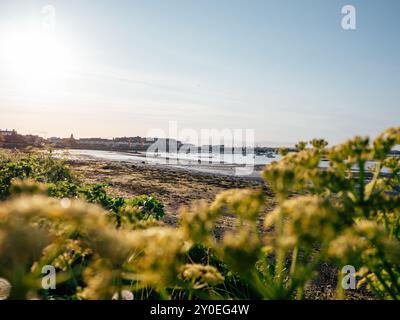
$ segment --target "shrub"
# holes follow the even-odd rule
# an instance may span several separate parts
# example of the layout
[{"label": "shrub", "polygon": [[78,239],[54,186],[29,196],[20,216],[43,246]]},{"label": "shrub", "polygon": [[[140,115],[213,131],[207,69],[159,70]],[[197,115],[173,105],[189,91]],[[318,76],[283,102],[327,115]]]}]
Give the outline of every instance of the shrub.
[{"label": "shrub", "polygon": [[126,200],[125,203],[126,206],[137,207],[140,211],[140,220],[146,220],[152,218],[159,220],[163,218],[165,214],[163,204],[156,199],[152,196],[142,195]]}]

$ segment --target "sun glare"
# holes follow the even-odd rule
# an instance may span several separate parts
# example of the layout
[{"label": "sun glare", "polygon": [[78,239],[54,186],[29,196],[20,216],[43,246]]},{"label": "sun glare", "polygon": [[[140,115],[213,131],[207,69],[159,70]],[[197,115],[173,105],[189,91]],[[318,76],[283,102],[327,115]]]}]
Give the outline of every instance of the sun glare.
[{"label": "sun glare", "polygon": [[72,57],[72,52],[68,46],[62,40],[59,35],[53,33],[40,30],[36,31],[24,30],[14,31],[0,31],[0,56],[3,60],[6,72],[22,85],[35,86],[44,86],[49,84],[64,74],[71,65]]}]

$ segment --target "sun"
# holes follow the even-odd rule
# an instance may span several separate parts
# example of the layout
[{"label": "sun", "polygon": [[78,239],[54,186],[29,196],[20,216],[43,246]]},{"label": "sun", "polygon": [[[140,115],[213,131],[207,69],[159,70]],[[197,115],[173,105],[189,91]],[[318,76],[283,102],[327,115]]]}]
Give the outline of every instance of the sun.
[{"label": "sun", "polygon": [[62,76],[70,66],[73,54],[71,49],[60,36],[54,33],[41,30],[13,30],[9,31],[3,30],[0,33],[0,57],[5,71],[22,85],[37,86],[45,86],[55,81],[55,78]]}]

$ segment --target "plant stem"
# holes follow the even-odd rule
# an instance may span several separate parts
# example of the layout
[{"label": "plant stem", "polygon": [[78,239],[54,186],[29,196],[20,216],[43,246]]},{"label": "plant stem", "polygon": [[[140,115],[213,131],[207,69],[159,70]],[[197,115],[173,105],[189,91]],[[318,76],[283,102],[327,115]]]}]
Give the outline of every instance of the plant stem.
[{"label": "plant stem", "polygon": [[298,245],[296,245],[294,249],[293,249],[291,265],[290,272],[291,277],[293,277],[294,276],[297,265],[297,262],[299,251]]},{"label": "plant stem", "polygon": [[345,296],[344,289],[342,284],[343,278],[343,274],[339,269],[338,275],[337,292],[337,299],[340,300],[345,300]]},{"label": "plant stem", "polygon": [[384,280],[379,273],[380,272],[374,272],[374,273],[379,281],[383,286],[389,294],[394,300],[398,300],[396,296],[392,291],[391,289]]}]

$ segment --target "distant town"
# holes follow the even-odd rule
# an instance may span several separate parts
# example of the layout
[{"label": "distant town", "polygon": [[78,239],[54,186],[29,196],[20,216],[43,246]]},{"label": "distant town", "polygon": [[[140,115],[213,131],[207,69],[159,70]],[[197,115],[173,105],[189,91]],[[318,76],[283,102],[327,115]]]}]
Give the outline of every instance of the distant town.
[{"label": "distant town", "polygon": [[[138,136],[132,137],[117,137],[112,139],[96,138],[85,138],[75,139],[72,133],[68,138],[51,137],[46,139],[37,135],[26,135],[20,134],[15,130],[9,130],[0,130],[0,148],[21,149],[31,147],[40,148],[49,147],[57,149],[76,149],[99,150],[112,151],[135,152],[143,152],[148,151],[151,146],[156,142],[163,141],[162,145],[166,146],[166,150],[156,150],[159,152],[169,152],[168,147],[171,142],[176,145],[177,150],[181,150],[182,146],[186,150],[202,152],[231,152],[223,145],[209,145],[197,146],[183,143],[174,139],[168,139],[152,137],[142,137]],[[273,147],[255,147],[254,150],[242,150],[243,153],[248,152],[258,154],[263,154],[268,155],[272,153],[277,153],[279,148]],[[400,151],[394,150],[390,154],[400,156]],[[289,152],[296,150],[289,148]],[[230,148],[233,153],[239,150],[233,150]]]},{"label": "distant town", "polygon": [[[49,147],[57,149],[65,149],[63,148],[113,151],[134,152],[143,152],[148,151],[150,147],[156,142],[163,142],[157,144],[166,146],[165,150],[157,149],[158,152],[169,151],[170,142],[176,146],[177,150],[182,150],[182,146],[186,150],[202,152],[230,152],[222,145],[211,145],[197,146],[190,144],[185,144],[174,139],[169,139],[150,137],[142,137],[138,136],[132,137],[117,137],[112,139],[96,138],[83,138],[77,139],[71,134],[69,138],[51,137],[46,139],[37,135],[26,135],[20,134],[15,130],[0,130],[0,147],[4,148],[19,149],[31,147],[40,148]],[[261,147],[256,147],[254,152],[258,154],[268,154],[272,152],[277,152],[277,148]],[[237,150],[233,151],[231,152],[239,152]],[[243,152],[249,152],[248,149]],[[253,154],[253,150],[249,151]]]},{"label": "distant town", "polygon": [[[42,147],[49,146],[55,148],[68,148],[81,149],[104,150],[119,150],[124,151],[128,150],[145,151],[156,141],[160,139],[157,138],[146,138],[137,136],[135,137],[120,137],[111,139],[97,138],[87,138],[75,139],[72,133],[68,138],[51,137],[46,139],[37,135],[24,135],[20,134],[15,130],[0,130],[0,147],[7,148],[15,148],[36,147],[40,148]],[[182,142],[174,140],[178,145],[178,147],[182,146]],[[170,139],[166,139],[168,143]]]}]

